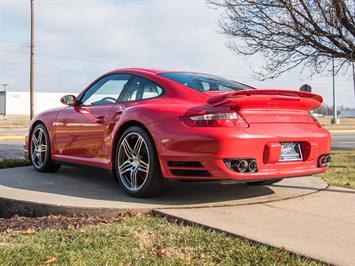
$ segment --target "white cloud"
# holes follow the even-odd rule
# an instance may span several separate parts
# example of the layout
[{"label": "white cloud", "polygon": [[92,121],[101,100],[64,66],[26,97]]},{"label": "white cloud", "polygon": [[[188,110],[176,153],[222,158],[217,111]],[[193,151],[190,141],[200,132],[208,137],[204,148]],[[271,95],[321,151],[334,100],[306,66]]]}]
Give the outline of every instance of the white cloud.
[{"label": "white cloud", "polygon": [[[208,8],[203,0],[177,1],[41,1],[35,0],[36,26],[36,89],[43,91],[80,91],[95,78],[105,72],[116,68],[134,66],[201,71],[217,74],[259,87],[297,89],[304,83],[312,84],[315,92],[322,94],[327,102],[331,102],[331,78],[317,77],[311,80],[302,80],[299,72],[291,72],[276,80],[263,82],[256,81],[246,63],[252,62],[258,67],[258,59],[250,60],[243,57],[233,55],[225,46],[225,37],[217,33],[219,12]],[[1,31],[6,33],[5,40],[23,41],[19,43],[2,43],[2,50],[28,51],[29,12],[28,1],[8,1],[0,6],[6,13],[0,21]],[[1,57],[1,78],[6,79],[10,89],[16,90],[28,88],[28,55],[21,53],[7,53]],[[350,73],[346,76],[337,78],[339,103],[355,107]],[[68,58],[79,58],[85,60],[73,60]]]}]

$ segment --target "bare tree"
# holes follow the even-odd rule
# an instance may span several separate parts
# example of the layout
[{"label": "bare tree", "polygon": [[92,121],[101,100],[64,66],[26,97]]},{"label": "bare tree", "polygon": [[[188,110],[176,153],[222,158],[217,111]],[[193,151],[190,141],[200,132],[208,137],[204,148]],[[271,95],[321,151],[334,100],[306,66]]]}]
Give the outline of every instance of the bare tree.
[{"label": "bare tree", "polygon": [[206,0],[214,7],[221,8],[223,12],[220,24],[223,33],[229,37],[228,46],[236,53],[246,55],[262,54],[266,60],[262,68],[257,73],[260,79],[275,78],[287,71],[296,67],[307,68],[311,70],[311,75],[318,73],[331,73],[331,60],[335,60],[336,71],[342,70],[347,71],[351,63],[355,61],[355,0]]}]

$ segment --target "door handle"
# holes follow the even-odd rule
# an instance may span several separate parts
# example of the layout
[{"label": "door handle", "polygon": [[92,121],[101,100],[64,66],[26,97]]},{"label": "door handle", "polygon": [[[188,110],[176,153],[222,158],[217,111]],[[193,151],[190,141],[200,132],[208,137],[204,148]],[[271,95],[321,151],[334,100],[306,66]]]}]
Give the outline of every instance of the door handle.
[{"label": "door handle", "polygon": [[100,116],[96,117],[96,123],[101,124],[103,124],[105,121],[105,117],[103,116]]}]

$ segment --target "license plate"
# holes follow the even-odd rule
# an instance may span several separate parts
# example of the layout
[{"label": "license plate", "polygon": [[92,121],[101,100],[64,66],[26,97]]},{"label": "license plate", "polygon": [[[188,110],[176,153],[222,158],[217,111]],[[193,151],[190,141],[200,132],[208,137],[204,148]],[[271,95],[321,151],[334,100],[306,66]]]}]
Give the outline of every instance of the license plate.
[{"label": "license plate", "polygon": [[294,161],[303,160],[302,154],[300,146],[300,143],[292,142],[284,142],[286,143],[281,143],[281,148],[280,161]]}]

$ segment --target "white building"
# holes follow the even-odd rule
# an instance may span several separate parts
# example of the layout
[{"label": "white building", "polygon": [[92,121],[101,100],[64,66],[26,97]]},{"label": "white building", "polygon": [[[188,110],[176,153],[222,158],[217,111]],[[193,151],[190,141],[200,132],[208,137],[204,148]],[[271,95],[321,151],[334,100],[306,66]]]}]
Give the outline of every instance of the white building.
[{"label": "white building", "polygon": [[[30,114],[30,97],[29,92],[17,91],[6,91],[6,115],[13,114]],[[61,97],[67,94],[77,95],[77,93],[53,92],[35,92],[35,113],[37,114],[45,110],[49,109],[64,106],[60,101]]]},{"label": "white building", "polygon": [[345,118],[355,118],[355,111],[343,111],[345,110],[341,111],[340,116],[340,117]]}]

